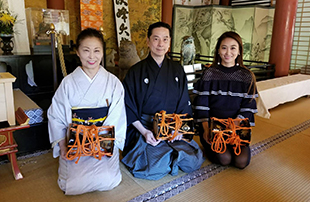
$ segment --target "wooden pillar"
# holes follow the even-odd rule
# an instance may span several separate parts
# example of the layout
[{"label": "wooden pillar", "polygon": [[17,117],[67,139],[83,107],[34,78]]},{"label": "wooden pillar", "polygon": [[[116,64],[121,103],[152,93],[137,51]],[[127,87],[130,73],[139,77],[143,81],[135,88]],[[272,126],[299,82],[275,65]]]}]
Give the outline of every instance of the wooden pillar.
[{"label": "wooden pillar", "polygon": [[288,74],[291,56],[293,40],[295,24],[298,0],[282,0],[276,2],[275,9],[273,29],[269,61],[270,64],[275,64],[275,77],[287,76]]},{"label": "wooden pillar", "polygon": [[220,0],[220,5],[230,6],[231,4],[230,0]]},{"label": "wooden pillar", "polygon": [[50,9],[55,9],[64,10],[65,8],[64,0],[46,0],[47,2],[47,8]]},{"label": "wooden pillar", "polygon": [[162,22],[164,22],[170,25],[171,27],[172,25],[172,21],[173,5],[173,0],[162,0]]}]

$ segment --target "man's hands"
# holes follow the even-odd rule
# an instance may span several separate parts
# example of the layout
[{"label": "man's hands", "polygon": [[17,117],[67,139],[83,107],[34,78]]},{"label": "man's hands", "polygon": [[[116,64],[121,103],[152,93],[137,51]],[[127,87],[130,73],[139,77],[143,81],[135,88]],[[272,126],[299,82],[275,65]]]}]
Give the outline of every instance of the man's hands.
[{"label": "man's hands", "polygon": [[153,134],[153,132],[147,129],[145,129],[145,133],[141,133],[145,138],[146,143],[151,144],[153,146],[159,145],[158,144],[162,141],[160,140],[156,140],[156,139]]},{"label": "man's hands", "polygon": [[[144,136],[146,143],[150,144],[150,145],[154,146],[158,145],[161,141],[162,140],[156,140],[156,138],[154,136],[153,132],[147,129],[143,126],[139,120],[136,121],[132,123],[140,133]],[[167,141],[173,143],[175,141],[183,140],[182,139],[183,135],[182,134],[178,134],[174,139],[171,139]],[[174,131],[171,133],[174,134]]]},{"label": "man's hands", "polygon": [[156,140],[153,134],[153,132],[147,129],[143,126],[139,120],[136,121],[132,123],[135,127],[145,138],[146,143],[151,144],[153,146],[159,145],[158,144],[162,141],[160,140]]},{"label": "man's hands", "polygon": [[[176,137],[174,139],[170,139],[167,141],[173,143],[174,141],[178,141],[182,140],[183,136],[183,135],[177,132],[178,133]],[[172,131],[172,135],[174,135],[175,131]]]}]

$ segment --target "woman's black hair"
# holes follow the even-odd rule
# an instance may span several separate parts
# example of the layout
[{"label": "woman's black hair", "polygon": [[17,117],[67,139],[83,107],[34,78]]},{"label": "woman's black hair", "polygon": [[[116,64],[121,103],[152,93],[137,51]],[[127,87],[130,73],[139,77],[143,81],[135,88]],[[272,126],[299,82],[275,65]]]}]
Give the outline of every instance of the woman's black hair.
[{"label": "woman's black hair", "polygon": [[82,40],[83,41],[86,38],[93,37],[98,38],[100,41],[103,48],[104,44],[104,41],[103,36],[101,32],[93,28],[87,28],[83,30],[82,30],[79,34],[76,41],[76,47],[77,51],[80,45]]}]

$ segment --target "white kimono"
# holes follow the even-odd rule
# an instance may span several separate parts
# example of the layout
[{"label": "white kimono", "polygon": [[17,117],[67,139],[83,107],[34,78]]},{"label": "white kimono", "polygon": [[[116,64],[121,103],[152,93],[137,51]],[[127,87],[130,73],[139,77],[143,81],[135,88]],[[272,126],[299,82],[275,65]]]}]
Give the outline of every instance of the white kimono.
[{"label": "white kimono", "polygon": [[119,184],[121,180],[121,174],[119,166],[119,149],[123,150],[126,134],[126,115],[124,101],[124,90],[122,85],[118,78],[101,67],[92,82],[89,79],[79,66],[74,71],[63,79],[52,100],[52,104],[48,110],[48,122],[49,136],[53,149],[53,158],[60,156],[60,149],[58,142],[65,138],[69,125],[72,121],[72,107],[107,107],[106,98],[109,102],[109,109],[107,117],[103,125],[115,126],[115,145],[112,158],[104,156],[100,161],[91,156],[81,157],[77,165],[74,160],[64,160],[59,157],[59,174],[58,183],[61,189],[68,195],[82,194],[88,192],[110,190]]}]

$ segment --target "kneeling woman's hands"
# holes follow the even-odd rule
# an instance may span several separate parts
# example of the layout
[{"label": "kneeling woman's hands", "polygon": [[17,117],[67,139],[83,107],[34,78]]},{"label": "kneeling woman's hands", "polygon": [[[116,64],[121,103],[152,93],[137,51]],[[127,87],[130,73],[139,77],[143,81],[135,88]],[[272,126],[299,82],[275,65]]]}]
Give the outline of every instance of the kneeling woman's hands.
[{"label": "kneeling woman's hands", "polygon": [[206,142],[210,144],[210,140],[209,142],[210,136],[209,126],[208,122],[203,122],[202,124],[204,132],[203,133],[203,137]]},{"label": "kneeling woman's hands", "polygon": [[60,157],[65,160],[67,160],[66,155],[67,151],[67,148],[65,139],[63,139],[57,144],[59,144],[60,150]]}]

